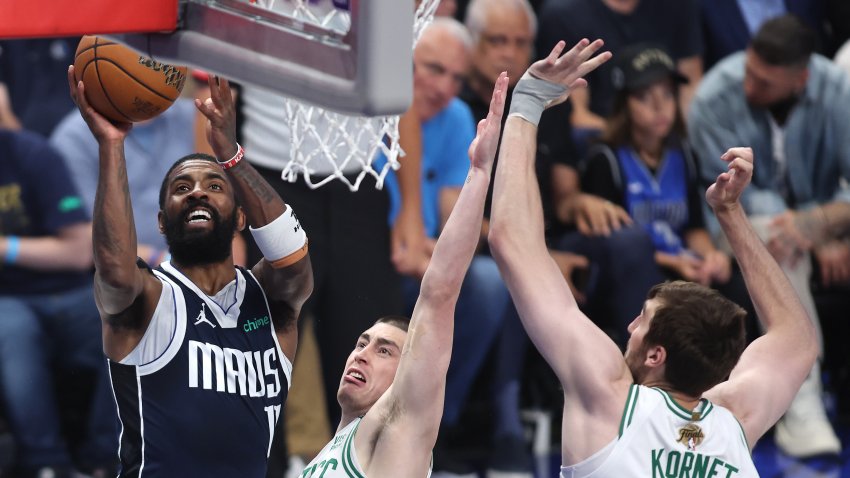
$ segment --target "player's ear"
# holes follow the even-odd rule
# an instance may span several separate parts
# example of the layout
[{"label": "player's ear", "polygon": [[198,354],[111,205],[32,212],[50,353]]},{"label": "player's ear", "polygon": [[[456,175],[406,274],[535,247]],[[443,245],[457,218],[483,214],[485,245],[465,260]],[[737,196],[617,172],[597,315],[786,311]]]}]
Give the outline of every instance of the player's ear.
[{"label": "player's ear", "polygon": [[246,226],[246,216],[242,207],[238,206],[236,209],[236,232],[243,231]]},{"label": "player's ear", "polygon": [[657,345],[651,346],[647,349],[645,360],[645,365],[649,367],[658,367],[666,363],[666,350],[663,346]]},{"label": "player's ear", "polygon": [[158,213],[157,218],[158,222],[158,226],[160,234],[165,234],[164,215],[163,211],[161,209]]}]

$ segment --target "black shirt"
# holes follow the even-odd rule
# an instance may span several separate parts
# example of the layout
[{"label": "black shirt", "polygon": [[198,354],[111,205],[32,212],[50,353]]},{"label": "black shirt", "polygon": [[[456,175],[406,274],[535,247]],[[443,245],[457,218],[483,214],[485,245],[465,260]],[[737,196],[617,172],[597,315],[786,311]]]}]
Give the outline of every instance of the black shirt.
[{"label": "black shirt", "polygon": [[[625,15],[613,11],[600,0],[545,0],[539,16],[540,24],[536,45],[538,56],[542,57],[548,54],[559,40],[565,40],[569,49],[584,37],[590,40],[600,38],[605,41],[604,49],[610,51],[615,55],[624,48],[634,43],[649,42],[659,44],[666,48],[674,60],[702,55],[703,47],[697,6],[695,0],[642,0],[631,14]],[[590,110],[599,115],[607,116],[611,110],[614,93],[611,77],[612,62],[608,61],[586,77],[590,92]]]},{"label": "black shirt", "polygon": [[[558,223],[555,217],[555,207],[552,184],[552,168],[559,164],[578,170],[578,158],[572,138],[572,131],[569,120],[571,109],[568,100],[561,104],[544,111],[538,127],[538,144],[535,165],[544,213],[544,219],[547,237],[553,237],[564,229],[564,225]],[[470,107],[476,122],[485,118],[489,110],[489,102],[485,102],[467,85],[465,85],[459,97]],[[513,90],[511,87],[507,94],[502,126],[503,127],[508,115]],[[485,208],[485,217],[489,218],[492,199],[492,187],[488,192]],[[493,173],[496,169],[494,164]]]}]

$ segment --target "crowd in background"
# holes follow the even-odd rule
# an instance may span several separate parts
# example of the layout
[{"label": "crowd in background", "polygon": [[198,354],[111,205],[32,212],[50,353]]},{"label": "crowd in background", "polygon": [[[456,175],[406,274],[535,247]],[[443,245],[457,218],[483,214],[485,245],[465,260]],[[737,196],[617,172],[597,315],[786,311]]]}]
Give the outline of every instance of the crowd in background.
[{"label": "crowd in background", "polygon": [[[833,424],[850,416],[850,364],[840,345],[849,332],[844,315],[850,296],[850,3],[838,0],[442,0],[435,22],[426,30],[414,52],[414,102],[401,121],[402,166],[380,191],[367,181],[355,193],[336,181],[316,190],[280,179],[291,146],[280,96],[243,84],[237,98],[246,157],[294,209],[308,234],[316,287],[303,312],[302,334],[290,397],[275,437],[268,476],[280,477],[311,460],[331,435],[330,424],[339,422],[335,395],[346,357],[360,332],[380,316],[410,314],[433,245],[458,196],[469,167],[467,152],[477,121],[486,116],[492,84],[506,70],[512,87],[533,60],[546,54],[557,41],[602,38],[615,58],[588,76],[588,88],[541,116],[536,164],[550,252],[585,312],[622,346],[651,285],[670,279],[685,279],[712,286],[753,314],[739,271],[701,196],[722,166],[719,156],[729,146],[752,146],[756,157],[756,176],[742,203],[821,330],[823,356],[774,433],[778,447],[793,458],[839,454],[842,448]],[[0,41],[0,278],[0,425],[13,439],[14,455],[0,459],[0,477],[105,476],[114,471],[118,428],[100,343],[100,325],[92,290],[91,218],[98,167],[97,144],[69,99],[66,73],[79,38]],[[542,410],[557,424],[562,398],[555,378],[530,345],[486,244],[488,205],[477,251],[460,293],[442,424],[434,455],[434,476],[531,477],[534,466],[526,411]],[[154,267],[169,254],[156,222],[160,181],[174,160],[192,151],[208,151],[191,97],[204,97],[204,73],[196,72],[186,95],[160,117],[135,125],[126,143],[127,167],[139,244],[138,256]],[[238,264],[254,264],[261,256],[249,235],[234,241],[234,258]],[[835,401],[832,408],[824,406],[824,385]],[[760,332],[750,319],[750,340]]]}]

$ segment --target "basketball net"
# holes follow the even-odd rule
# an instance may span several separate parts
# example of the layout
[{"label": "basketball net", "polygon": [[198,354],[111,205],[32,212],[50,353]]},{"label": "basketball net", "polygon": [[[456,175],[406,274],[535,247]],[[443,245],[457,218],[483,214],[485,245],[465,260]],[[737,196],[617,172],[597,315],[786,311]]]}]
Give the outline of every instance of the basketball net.
[{"label": "basketball net", "polygon": [[[299,174],[303,174],[306,184],[314,189],[336,179],[346,183],[351,191],[356,191],[367,174],[376,180],[376,188],[381,189],[389,169],[397,170],[400,166],[398,158],[404,154],[399,145],[399,116],[383,116],[373,117],[349,115],[329,110],[291,98],[284,98],[285,112],[290,131],[290,158],[282,172],[282,178],[290,182],[295,182]],[[282,5],[291,17],[326,28],[346,32],[350,27],[349,13],[345,10],[334,7],[338,0],[288,0]],[[440,0],[422,0],[415,11],[412,45],[414,47],[424,29],[432,20]],[[276,8],[275,0],[248,0],[257,5],[269,9]],[[376,164],[378,153],[382,153],[385,161]],[[317,175],[316,171],[327,171],[332,169],[332,173]]]}]

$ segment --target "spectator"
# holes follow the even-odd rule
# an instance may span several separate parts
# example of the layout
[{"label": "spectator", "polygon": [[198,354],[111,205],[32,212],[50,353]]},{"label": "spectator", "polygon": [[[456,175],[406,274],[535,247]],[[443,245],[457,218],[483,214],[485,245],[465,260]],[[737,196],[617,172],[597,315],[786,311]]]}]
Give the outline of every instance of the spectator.
[{"label": "spectator", "polygon": [[[715,177],[724,167],[718,158],[728,145],[751,144],[756,156],[766,158],[755,171],[752,186],[742,195],[742,203],[772,253],[789,277],[813,321],[819,323],[810,290],[811,263],[807,248],[801,247],[799,219],[817,214],[820,207],[831,208],[835,202],[850,202],[850,193],[840,185],[850,177],[850,112],[845,106],[850,103],[850,81],[843,72],[824,57],[814,54],[816,36],[800,20],[790,14],[767,21],[756,34],[746,51],[731,55],[716,65],[705,79],[695,98],[689,121],[690,137],[702,160],[701,167],[703,180]],[[797,457],[840,452],[840,444],[826,417],[820,395],[820,365],[816,365],[776,430],[776,442],[784,452]],[[819,244],[810,244],[821,266],[829,262]]]},{"label": "spectator", "polygon": [[656,262],[673,277],[708,285],[727,282],[731,276],[731,262],[729,256],[715,248],[704,225],[701,195],[697,183],[696,165],[685,137],[684,123],[678,111],[677,89],[688,80],[676,70],[672,60],[662,47],[649,44],[636,44],[622,51],[614,65],[615,86],[618,90],[613,109],[600,145],[593,148],[581,179],[586,191],[604,198],[626,209],[631,217],[652,236],[656,251]]},{"label": "spectator", "polygon": [[663,275],[670,280],[682,279],[717,288],[733,300],[751,310],[742,278],[734,269],[730,256],[715,247],[704,222],[702,193],[696,164],[686,139],[684,123],[679,112],[677,89],[688,80],[676,70],[672,59],[661,46],[649,44],[637,44],[624,49],[614,61],[614,84],[618,90],[613,111],[599,145],[593,147],[584,167],[582,182],[585,192],[597,195],[626,209],[633,221],[649,234],[655,247],[655,260]]},{"label": "spectator", "polygon": [[826,36],[821,27],[824,19],[823,0],[778,0],[762,1],[740,0],[699,0],[700,18],[705,46],[703,58],[705,71],[709,69],[720,60],[730,54],[746,49],[754,34],[766,20],[788,13],[797,15],[812,28],[819,28],[822,40]]},{"label": "spectator", "polygon": [[[0,270],[0,394],[17,450],[15,477],[23,478],[46,476],[69,478],[74,468],[91,473],[98,467],[103,474],[114,470],[117,438],[116,415],[110,392],[102,348],[100,324],[92,289],[92,236],[90,219],[73,184],[67,180],[68,173],[61,156],[38,135],[27,131],[14,131],[1,127],[0,132],[0,157],[4,158],[4,167],[0,173],[0,254],[3,258]],[[75,389],[94,383],[88,410],[81,411],[86,420],[83,440],[78,447],[66,442],[61,428],[54,374],[57,368],[73,381]],[[0,110],[9,108],[7,99],[0,94]]]},{"label": "spectator", "polygon": [[[540,13],[541,25],[537,40],[538,52],[542,54],[549,51],[558,40],[565,40],[569,46],[584,38],[602,38],[605,42],[605,48],[615,55],[628,45],[641,42],[651,42],[660,44],[670,52],[676,62],[677,69],[689,79],[688,86],[680,89],[680,104],[684,115],[703,72],[701,56],[703,48],[700,35],[698,11],[695,0],[546,0]],[[604,118],[610,113],[612,99],[614,95],[610,66],[604,65],[587,76],[588,88],[575,91],[569,96],[573,107],[572,122],[578,136],[594,135],[605,127]]]},{"label": "spectator", "polygon": [[[537,149],[535,167],[543,204],[546,233],[552,255],[574,293],[599,323],[620,322],[627,323],[643,301],[646,291],[661,278],[656,273],[646,274],[652,264],[652,244],[641,230],[629,227],[619,230],[626,212],[595,196],[582,193],[579,182],[577,154],[569,133],[570,104],[565,103],[551,108],[543,113],[538,131],[539,145]],[[476,120],[486,116],[489,97],[486,85],[493,82],[501,70],[508,70],[512,88],[531,61],[532,45],[529,40],[535,36],[537,19],[526,0],[477,0],[470,3],[466,22],[475,43],[470,78],[460,97],[470,105]],[[627,279],[633,287],[612,288],[611,284]],[[511,333],[509,326],[504,334]]]},{"label": "spectator", "polygon": [[0,40],[0,83],[6,83],[11,100],[11,105],[16,117],[20,119],[20,127],[48,137],[56,126],[74,106],[67,93],[67,85],[65,75],[68,65],[73,63],[79,37],[9,40]]}]

